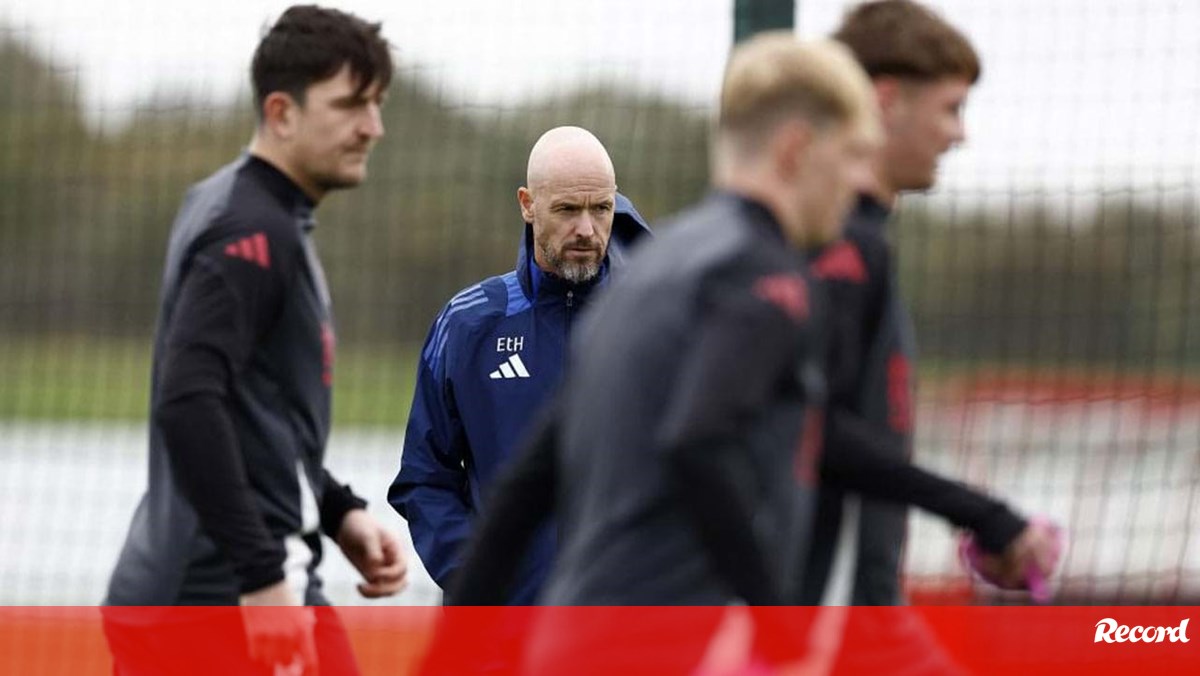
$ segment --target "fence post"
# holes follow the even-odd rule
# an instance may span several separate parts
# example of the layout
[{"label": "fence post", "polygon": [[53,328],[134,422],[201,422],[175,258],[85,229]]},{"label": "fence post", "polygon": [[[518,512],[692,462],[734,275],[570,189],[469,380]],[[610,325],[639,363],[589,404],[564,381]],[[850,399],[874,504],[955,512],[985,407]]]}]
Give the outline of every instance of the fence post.
[{"label": "fence post", "polygon": [[795,6],[796,0],[735,0],[734,15],[734,42],[739,42],[758,32],[775,29],[790,29],[794,27]]}]

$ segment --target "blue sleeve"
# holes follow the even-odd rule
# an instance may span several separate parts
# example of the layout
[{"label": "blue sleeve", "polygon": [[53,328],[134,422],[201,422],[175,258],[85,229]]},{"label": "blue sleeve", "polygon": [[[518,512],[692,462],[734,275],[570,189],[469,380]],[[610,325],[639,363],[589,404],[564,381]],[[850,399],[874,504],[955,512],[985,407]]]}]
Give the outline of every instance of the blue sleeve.
[{"label": "blue sleeve", "polygon": [[464,464],[467,453],[466,437],[445,375],[444,350],[435,349],[444,346],[437,322],[431,331],[418,368],[416,388],[405,435],[400,469],[388,492],[388,501],[399,514],[407,520],[416,550],[431,577],[444,589],[459,564],[474,512],[468,487],[468,476]]}]

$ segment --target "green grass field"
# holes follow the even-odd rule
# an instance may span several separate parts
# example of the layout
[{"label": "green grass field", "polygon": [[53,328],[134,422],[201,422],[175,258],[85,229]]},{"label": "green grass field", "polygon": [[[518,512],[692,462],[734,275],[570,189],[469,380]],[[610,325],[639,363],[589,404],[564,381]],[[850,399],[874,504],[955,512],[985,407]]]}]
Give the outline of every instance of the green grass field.
[{"label": "green grass field", "polygon": [[[150,348],[150,340],[77,336],[16,337],[0,335],[0,420],[138,421],[146,419]],[[419,346],[411,344],[359,346],[341,344],[338,348],[338,360],[335,374],[334,425],[402,427],[406,422],[412,396]],[[924,389],[982,372],[1006,372],[1012,374],[1058,374],[1079,381],[1104,383],[1156,378],[1168,383],[1185,380],[1193,387],[1200,374],[1195,366],[1162,365],[1157,369],[1133,367],[1126,369],[1083,364],[983,364],[969,361],[937,360],[921,359],[919,381]]]},{"label": "green grass field", "polygon": [[[146,419],[150,370],[150,340],[77,336],[21,337],[0,336],[0,420],[142,420]],[[420,347],[412,345],[376,346],[340,346],[335,374],[334,425],[403,426],[407,418],[414,385],[416,359]]]}]

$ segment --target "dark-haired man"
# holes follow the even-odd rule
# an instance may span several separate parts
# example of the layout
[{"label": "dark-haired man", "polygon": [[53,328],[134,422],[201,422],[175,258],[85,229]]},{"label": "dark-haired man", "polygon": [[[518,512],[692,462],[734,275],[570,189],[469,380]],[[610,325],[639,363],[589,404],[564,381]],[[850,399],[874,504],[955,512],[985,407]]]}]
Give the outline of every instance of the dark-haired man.
[{"label": "dark-haired man", "polygon": [[[848,220],[843,240],[825,249],[812,266],[832,300],[833,350],[827,365],[830,384],[829,415],[855,418],[889,431],[896,442],[887,446],[901,459],[911,454],[913,341],[911,323],[896,282],[896,263],[884,227],[901,192],[927,190],[934,185],[940,157],[966,137],[961,112],[969,92],[981,73],[980,58],[968,39],[939,15],[911,0],[877,0],[852,7],[833,37],[848,47],[871,79],[884,131],[883,144],[873,163],[871,179]],[[844,487],[826,482],[822,488],[811,557],[806,568],[801,602],[808,604],[890,605],[902,602],[900,568],[908,515],[905,504],[844,492]],[[995,526],[987,548],[995,554],[1005,552],[1011,562],[1038,559],[1043,568],[1052,568],[1049,528],[1003,516],[1000,503],[980,501],[958,487],[931,483],[926,492],[939,501],[955,492],[964,499],[951,499],[953,509],[936,512],[966,526],[965,516],[1006,523]],[[826,453],[835,455],[845,451],[832,439]],[[1008,567],[1024,571],[1025,563]]]},{"label": "dark-haired man", "polygon": [[[941,156],[966,138],[962,113],[969,91],[981,75],[981,59],[967,37],[937,13],[912,0],[873,0],[850,8],[833,37],[847,46],[870,78],[884,131],[883,144],[873,163],[871,177],[847,222],[843,240],[824,249],[811,265],[834,307],[831,323],[834,339],[826,362],[830,395],[827,412],[831,422],[886,430],[892,441],[880,447],[896,462],[907,463],[912,452],[914,340],[910,317],[899,293],[896,260],[885,228],[900,193],[933,188]],[[1046,576],[1055,568],[1058,549],[1055,532],[1047,523],[1018,516],[999,501],[952,482],[934,481],[932,475],[916,484],[922,501],[886,501],[877,493],[831,482],[822,482],[809,557],[802,576],[801,604],[889,606],[904,603],[900,574],[907,529],[907,504],[919,504],[960,526],[967,527],[990,554],[981,566],[1005,587],[1026,587],[1031,570]],[[902,669],[907,673],[950,673],[956,669],[917,614],[900,607],[849,615],[837,669],[855,673]],[[827,461],[855,453],[842,437],[830,436],[825,449]],[[880,476],[880,481],[898,481],[899,471]]]},{"label": "dark-haired man", "polygon": [[[338,11],[309,5],[289,8],[261,40],[251,70],[259,122],[248,152],[190,189],[172,228],[163,280],[152,376],[149,487],[139,504],[109,586],[106,604],[127,606],[212,605],[274,606],[327,605],[316,569],[322,557],[321,533],[333,538],[365,580],[358,589],[366,597],[390,596],[402,587],[406,571],[398,540],[366,513],[363,501],[324,469],[335,341],[327,287],[311,237],[314,208],[328,192],[363,182],[370,149],[383,134],[380,107],[392,73],[390,50],[377,25]],[[251,652],[264,661],[288,663],[297,651],[304,661],[314,660],[312,614],[245,614]],[[120,620],[145,621],[149,616],[108,612],[108,634],[119,663],[136,673],[138,661],[126,648],[145,648],[122,638]],[[240,645],[167,658],[207,660],[213,671],[238,664]]]}]

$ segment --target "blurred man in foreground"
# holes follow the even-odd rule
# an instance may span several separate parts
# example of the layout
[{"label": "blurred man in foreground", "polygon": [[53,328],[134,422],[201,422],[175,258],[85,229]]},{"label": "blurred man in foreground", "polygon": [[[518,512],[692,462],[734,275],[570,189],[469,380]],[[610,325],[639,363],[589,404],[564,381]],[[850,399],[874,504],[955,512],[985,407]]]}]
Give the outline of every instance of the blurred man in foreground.
[{"label": "blurred man in foreground", "polygon": [[[914,340],[909,315],[898,290],[896,263],[885,226],[900,193],[933,187],[940,156],[965,139],[961,114],[969,89],[980,78],[980,59],[966,37],[931,11],[909,0],[867,2],[850,10],[833,37],[848,46],[870,77],[884,127],[884,142],[872,165],[871,181],[858,196],[842,240],[822,250],[812,266],[834,306],[834,333],[828,365],[831,415],[851,414],[889,431],[897,441],[890,447],[897,458],[907,460],[912,453]],[[900,569],[907,524],[907,506],[846,492],[836,485],[822,488],[814,546],[806,572],[803,601],[809,604],[891,605],[901,602]],[[833,455],[842,451],[832,444],[826,451]]]},{"label": "blurred man in foreground", "polygon": [[[831,42],[801,44],[785,33],[757,37],[734,52],[726,74],[716,141],[714,192],[705,201],[680,215],[662,237],[641,248],[626,274],[596,303],[576,333],[570,374],[532,446],[549,446],[557,476],[561,550],[542,601],[551,605],[777,605],[792,597],[793,571],[806,551],[810,506],[818,469],[823,307],[809,289],[802,253],[836,238],[854,195],[869,177],[869,161],[880,133],[868,83],[845,49]],[[695,665],[713,627],[706,614],[688,626],[560,623],[548,609],[534,631],[527,662],[535,672],[552,673],[573,664],[573,656],[589,655],[591,670],[613,673],[624,665],[678,672]],[[763,651],[775,664],[789,663],[805,654],[797,626],[760,624]]]},{"label": "blurred man in foreground", "polygon": [[[833,337],[827,362],[830,390],[828,414],[831,421],[863,420],[892,437],[881,449],[895,462],[907,463],[912,458],[914,339],[910,318],[897,285],[897,264],[885,227],[901,192],[928,190],[935,184],[939,158],[965,138],[962,112],[969,91],[981,75],[980,58],[968,39],[939,15],[911,0],[877,0],[852,7],[833,36],[851,50],[870,78],[884,129],[884,144],[873,162],[870,182],[859,195],[842,240],[820,251],[811,266],[831,301]],[[904,604],[900,576],[907,531],[907,501],[884,500],[879,494],[827,481],[821,488],[812,547],[802,573],[801,604],[878,606]],[[1020,519],[999,504],[952,484],[929,484],[924,498],[941,507],[933,511],[972,531],[977,544],[992,555],[974,559],[987,578],[1003,587],[1039,590],[1040,582],[1054,569],[1060,549],[1055,529],[1047,521]],[[853,671],[877,671],[902,665],[913,673],[943,673],[953,668],[917,614],[903,608],[851,614],[838,666]],[[827,459],[836,459],[856,451],[836,436],[826,446]]]}]

